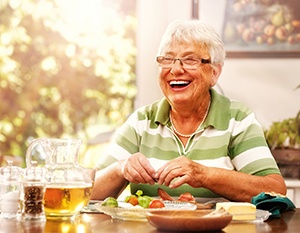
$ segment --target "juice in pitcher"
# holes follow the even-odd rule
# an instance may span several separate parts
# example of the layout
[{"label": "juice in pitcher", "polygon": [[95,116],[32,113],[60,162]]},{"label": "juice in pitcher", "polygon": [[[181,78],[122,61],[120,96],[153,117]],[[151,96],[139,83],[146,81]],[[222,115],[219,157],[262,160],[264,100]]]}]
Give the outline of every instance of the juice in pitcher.
[{"label": "juice in pitcher", "polygon": [[81,209],[85,207],[88,203],[91,195],[92,186],[72,187],[73,186],[67,187],[50,187],[52,186],[46,188],[44,199],[44,210],[47,218],[56,217],[66,217],[75,215],[79,213]]}]

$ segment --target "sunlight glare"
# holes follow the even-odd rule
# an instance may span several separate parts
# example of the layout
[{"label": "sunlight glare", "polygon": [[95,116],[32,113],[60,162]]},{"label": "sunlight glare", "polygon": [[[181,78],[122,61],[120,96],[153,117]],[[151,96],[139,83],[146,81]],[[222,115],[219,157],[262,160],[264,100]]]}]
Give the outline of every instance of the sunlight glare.
[{"label": "sunlight glare", "polygon": [[60,28],[59,30],[64,36],[68,41],[88,45],[89,47],[94,46],[99,46],[99,41],[103,38],[104,30],[114,30],[118,33],[122,32],[122,28],[119,25],[120,18],[119,18],[117,13],[110,8],[106,8],[101,5],[102,0],[66,0],[62,1],[60,0],[56,0],[56,4],[60,7],[60,19],[62,19],[62,22],[58,22]]}]

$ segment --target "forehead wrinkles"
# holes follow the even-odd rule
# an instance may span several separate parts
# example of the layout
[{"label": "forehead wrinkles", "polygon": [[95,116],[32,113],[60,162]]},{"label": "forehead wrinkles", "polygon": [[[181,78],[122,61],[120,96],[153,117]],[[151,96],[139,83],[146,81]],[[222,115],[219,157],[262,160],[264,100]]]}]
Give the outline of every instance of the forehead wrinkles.
[{"label": "forehead wrinkles", "polygon": [[206,44],[193,41],[186,42],[185,40],[172,39],[169,43],[167,43],[165,47],[162,51],[162,54],[171,53],[175,51],[173,50],[178,50],[178,46],[181,46],[186,48],[186,51],[182,51],[183,53],[185,52],[188,54],[195,54],[199,56],[203,56],[209,58],[209,54],[208,49]]}]

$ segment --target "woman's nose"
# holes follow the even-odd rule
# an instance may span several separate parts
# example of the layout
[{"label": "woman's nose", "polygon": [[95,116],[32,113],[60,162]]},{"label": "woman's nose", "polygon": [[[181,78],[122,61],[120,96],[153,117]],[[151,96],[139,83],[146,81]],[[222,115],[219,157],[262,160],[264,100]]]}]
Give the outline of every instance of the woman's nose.
[{"label": "woman's nose", "polygon": [[180,59],[175,59],[173,65],[172,63],[171,74],[175,76],[178,74],[184,73],[183,65]]}]

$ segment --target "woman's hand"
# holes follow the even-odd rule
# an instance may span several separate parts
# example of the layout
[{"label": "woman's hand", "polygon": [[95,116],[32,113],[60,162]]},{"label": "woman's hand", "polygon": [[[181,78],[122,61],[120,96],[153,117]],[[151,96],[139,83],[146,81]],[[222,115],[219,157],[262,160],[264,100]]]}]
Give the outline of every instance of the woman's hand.
[{"label": "woman's hand", "polygon": [[150,163],[146,157],[142,154],[140,153],[136,153],[131,156],[126,160],[124,160],[121,164],[121,172],[124,178],[130,182],[133,183],[147,183],[151,184],[151,185],[155,183],[154,179],[153,179],[155,172],[154,168],[150,165]]},{"label": "woman's hand", "polygon": [[283,179],[280,174],[272,174],[264,176],[260,176],[252,175],[236,171],[213,167],[207,167],[197,163],[183,156],[181,156],[171,161],[170,161],[159,169],[155,177],[158,179],[158,183],[166,185],[172,188],[176,188],[186,183],[187,184],[194,188],[198,188],[202,187],[208,189],[217,194],[229,200],[232,200],[244,202],[250,202],[252,197],[262,192],[271,192],[280,193],[284,195],[286,194],[286,187]]},{"label": "woman's hand", "polygon": [[158,170],[155,177],[158,179],[158,183],[162,185],[163,184],[172,188],[176,188],[180,186],[185,183],[186,183],[195,188],[202,186],[202,179],[204,178],[205,170],[208,169],[204,166],[189,159],[184,156],[181,156],[167,163]]}]

